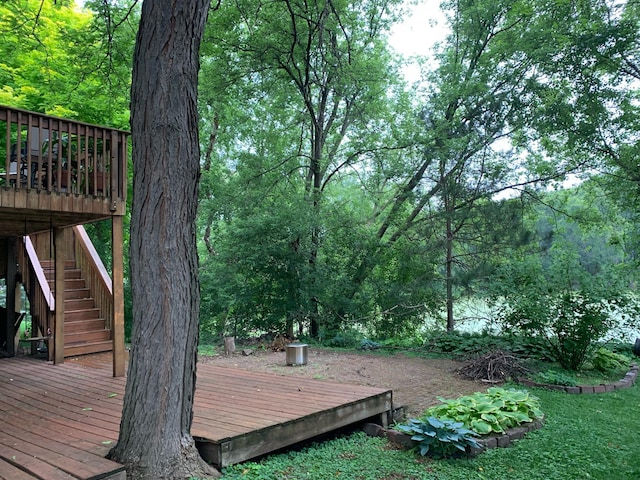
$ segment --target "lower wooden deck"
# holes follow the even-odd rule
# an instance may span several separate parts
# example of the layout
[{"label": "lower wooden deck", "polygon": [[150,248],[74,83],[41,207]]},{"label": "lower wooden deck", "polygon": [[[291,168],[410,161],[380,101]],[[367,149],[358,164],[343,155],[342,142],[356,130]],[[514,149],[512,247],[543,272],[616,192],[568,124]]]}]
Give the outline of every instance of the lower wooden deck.
[{"label": "lower wooden deck", "polygon": [[[62,365],[55,366],[41,360],[26,358],[0,359],[0,480],[40,479],[51,480],[125,480],[124,467],[103,458],[117,440],[126,378],[113,378],[110,357],[96,356],[94,361],[90,356],[77,359],[69,359]],[[250,373],[243,370],[198,364],[192,433],[204,458],[219,468],[256,457],[366,419],[376,418],[384,423],[392,408],[392,393],[388,390],[350,385],[344,385],[295,377]]]}]

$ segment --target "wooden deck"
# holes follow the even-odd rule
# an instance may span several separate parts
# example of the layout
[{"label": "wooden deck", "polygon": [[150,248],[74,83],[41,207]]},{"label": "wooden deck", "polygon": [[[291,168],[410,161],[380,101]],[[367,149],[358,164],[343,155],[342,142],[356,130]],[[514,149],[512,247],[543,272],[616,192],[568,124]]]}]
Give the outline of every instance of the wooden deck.
[{"label": "wooden deck", "polygon": [[[113,378],[110,356],[90,356],[67,360],[63,365],[53,365],[45,361],[29,358],[0,359],[0,480],[44,479],[125,480],[123,466],[103,458],[117,440],[126,378]],[[219,468],[260,456],[348,425],[372,418],[385,422],[392,409],[392,393],[388,390],[268,374],[257,374],[235,369],[199,364],[192,431],[202,456]]]}]

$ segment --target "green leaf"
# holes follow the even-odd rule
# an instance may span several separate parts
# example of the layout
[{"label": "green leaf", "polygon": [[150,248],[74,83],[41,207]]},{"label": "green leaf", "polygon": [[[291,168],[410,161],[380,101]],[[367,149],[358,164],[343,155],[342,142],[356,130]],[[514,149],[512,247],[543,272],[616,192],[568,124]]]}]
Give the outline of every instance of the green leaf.
[{"label": "green leaf", "polygon": [[492,428],[491,424],[481,420],[476,420],[471,423],[471,429],[481,435],[485,435],[491,433],[493,429]]},{"label": "green leaf", "polygon": [[437,429],[443,428],[445,424],[441,421],[434,417],[429,417],[427,420],[430,425]]},{"label": "green leaf", "polygon": [[491,424],[500,423],[498,422],[498,418],[497,416],[493,414],[488,414],[484,413],[480,415],[480,417],[481,419]]},{"label": "green leaf", "polygon": [[481,414],[494,412],[499,410],[500,409],[500,405],[495,404],[491,403],[480,403],[476,405],[475,410],[479,413]]}]

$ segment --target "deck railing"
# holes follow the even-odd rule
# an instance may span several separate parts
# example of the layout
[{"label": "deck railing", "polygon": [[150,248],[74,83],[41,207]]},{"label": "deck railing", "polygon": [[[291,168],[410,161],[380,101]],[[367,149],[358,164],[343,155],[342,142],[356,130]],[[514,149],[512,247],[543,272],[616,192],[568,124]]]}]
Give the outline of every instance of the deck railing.
[{"label": "deck railing", "polygon": [[54,117],[0,105],[0,186],[11,188],[73,194],[121,200],[126,200],[127,132]]}]

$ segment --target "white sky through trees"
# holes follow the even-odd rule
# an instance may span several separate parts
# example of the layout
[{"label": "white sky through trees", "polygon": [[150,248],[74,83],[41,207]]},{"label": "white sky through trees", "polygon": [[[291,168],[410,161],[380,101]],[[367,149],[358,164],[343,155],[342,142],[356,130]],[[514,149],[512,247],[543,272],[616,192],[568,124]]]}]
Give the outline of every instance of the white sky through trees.
[{"label": "white sky through trees", "polygon": [[441,0],[421,0],[411,6],[411,1],[406,2],[407,13],[404,20],[393,27],[389,37],[389,43],[394,50],[404,56],[408,62],[403,71],[408,82],[412,83],[420,79],[420,69],[415,61],[411,62],[411,57],[419,56],[428,57],[432,56],[435,43],[444,41],[448,29],[445,16],[440,7]]}]

